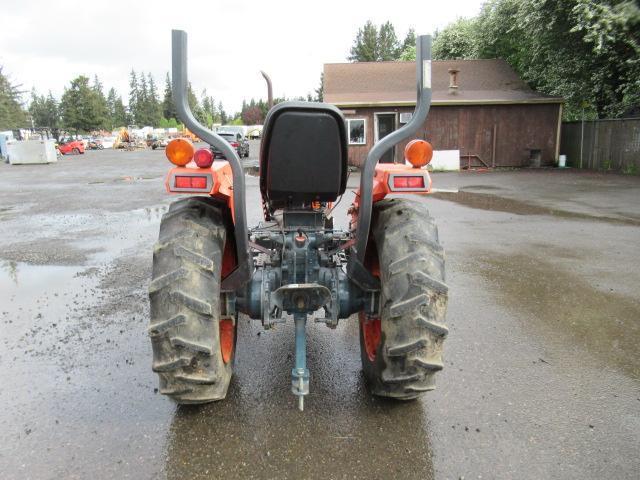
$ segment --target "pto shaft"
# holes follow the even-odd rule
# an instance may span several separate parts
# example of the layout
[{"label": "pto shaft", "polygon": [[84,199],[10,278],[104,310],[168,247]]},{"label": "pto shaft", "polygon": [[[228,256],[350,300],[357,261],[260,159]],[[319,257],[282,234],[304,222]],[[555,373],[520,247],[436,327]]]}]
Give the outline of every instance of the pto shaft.
[{"label": "pto shaft", "polygon": [[309,372],[306,367],[306,325],[307,315],[303,313],[297,313],[294,315],[295,329],[295,366],[292,371],[292,393],[298,397],[298,407],[301,412],[304,408],[304,396],[309,393]]}]

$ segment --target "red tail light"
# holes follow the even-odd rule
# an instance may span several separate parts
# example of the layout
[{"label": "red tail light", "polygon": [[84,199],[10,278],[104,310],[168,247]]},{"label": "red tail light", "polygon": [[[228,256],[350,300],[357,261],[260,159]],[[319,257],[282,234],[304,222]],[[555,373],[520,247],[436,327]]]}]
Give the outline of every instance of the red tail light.
[{"label": "red tail light", "polygon": [[232,142],[231,145],[232,147],[236,148],[240,145],[236,142]]},{"label": "red tail light", "polygon": [[208,168],[212,165],[213,161],[213,154],[208,148],[202,148],[195,151],[193,159],[197,166],[201,168]]},{"label": "red tail light", "polygon": [[175,175],[170,183],[170,191],[197,191],[206,192],[210,191],[213,185],[212,176],[210,173],[205,175]]},{"label": "red tail light", "polygon": [[423,175],[418,175],[414,176],[393,176],[393,189],[412,189],[419,190],[425,188],[425,179]]}]

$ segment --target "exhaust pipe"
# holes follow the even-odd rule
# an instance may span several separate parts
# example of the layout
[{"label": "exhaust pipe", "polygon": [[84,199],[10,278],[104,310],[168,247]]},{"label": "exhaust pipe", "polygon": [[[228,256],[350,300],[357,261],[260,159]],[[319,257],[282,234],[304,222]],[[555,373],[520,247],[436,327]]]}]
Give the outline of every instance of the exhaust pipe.
[{"label": "exhaust pipe", "polygon": [[223,152],[232,169],[235,237],[238,266],[231,274],[224,279],[221,286],[222,290],[235,290],[246,283],[250,278],[253,268],[253,261],[249,253],[247,218],[245,196],[245,179],[242,165],[236,151],[222,138],[199,123],[195,118],[188,104],[187,89],[188,85],[187,64],[187,32],[179,30],[172,30],[172,90],[173,98],[179,118],[191,132],[212,146]]},{"label": "exhaust pipe", "polygon": [[267,75],[264,71],[260,71],[265,80],[267,84],[268,96],[268,106],[270,110],[273,106],[273,100],[272,83],[269,75]]}]

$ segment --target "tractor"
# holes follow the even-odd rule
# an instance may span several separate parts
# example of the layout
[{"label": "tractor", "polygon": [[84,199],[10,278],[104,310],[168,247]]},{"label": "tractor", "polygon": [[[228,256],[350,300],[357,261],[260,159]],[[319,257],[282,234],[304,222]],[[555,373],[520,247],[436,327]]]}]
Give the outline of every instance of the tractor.
[{"label": "tractor", "polygon": [[[437,227],[424,204],[415,197],[431,192],[431,179],[426,168],[433,154],[431,145],[420,138],[409,142],[404,151],[406,163],[377,164],[382,155],[396,144],[410,139],[424,125],[431,103],[431,37],[421,35],[417,40],[417,103],[410,122],[380,140],[371,148],[363,165],[346,230],[333,229],[332,210],[347,188],[348,166],[347,135],[344,115],[332,104],[286,101],[271,107],[265,120],[259,156],[260,188],[264,221],[249,230],[245,197],[245,175],[239,155],[229,143],[199,123],[190,110],[187,97],[187,36],[184,31],[172,30],[172,64],[173,96],[181,122],[208,146],[197,150],[187,138],[173,139],[166,148],[166,156],[173,165],[164,182],[168,193],[187,196],[172,203],[160,222],[159,240],[154,248],[150,300],[150,336],[153,353],[152,370],[159,375],[159,391],[181,404],[200,404],[225,399],[233,372],[239,313],[261,322],[265,330],[292,319],[295,333],[295,359],[291,374],[291,388],[301,411],[312,379],[306,360],[306,324],[311,318],[334,330],[341,319],[358,318],[362,369],[371,394],[403,400],[414,399],[435,388],[435,373],[443,368],[442,353],[448,330],[444,323],[448,296],[443,249],[439,243]],[[215,158],[212,149],[223,152],[225,160]]]}]

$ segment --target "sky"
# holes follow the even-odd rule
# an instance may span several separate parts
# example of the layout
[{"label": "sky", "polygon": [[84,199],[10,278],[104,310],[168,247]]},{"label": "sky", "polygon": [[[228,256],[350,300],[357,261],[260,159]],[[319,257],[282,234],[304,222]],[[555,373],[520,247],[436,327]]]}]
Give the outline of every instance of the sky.
[{"label": "sky", "polygon": [[170,30],[177,28],[188,32],[189,78],[198,96],[204,88],[230,112],[239,112],[243,99],[266,98],[266,87],[259,70],[264,70],[272,77],[274,96],[303,96],[317,88],[324,63],[345,62],[359,27],[369,19],[378,24],[391,20],[401,41],[411,26],[420,34],[431,34],[459,17],[471,17],[479,12],[483,0],[333,1],[240,1],[236,0],[180,1],[105,0],[98,2],[87,0],[65,0],[47,1],[22,0],[3,3],[0,19],[0,64],[14,83],[29,91],[34,88],[40,93],[51,91],[58,99],[72,78],[82,74],[92,78],[96,73],[107,91],[113,86],[127,104],[129,71],[151,72],[162,93],[165,76],[170,69]]}]

